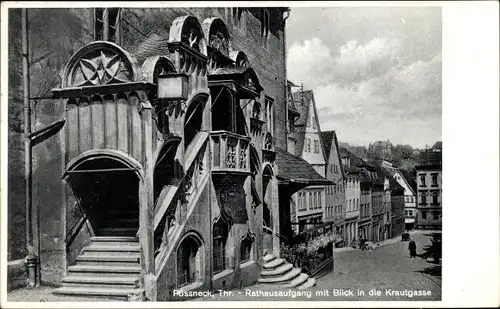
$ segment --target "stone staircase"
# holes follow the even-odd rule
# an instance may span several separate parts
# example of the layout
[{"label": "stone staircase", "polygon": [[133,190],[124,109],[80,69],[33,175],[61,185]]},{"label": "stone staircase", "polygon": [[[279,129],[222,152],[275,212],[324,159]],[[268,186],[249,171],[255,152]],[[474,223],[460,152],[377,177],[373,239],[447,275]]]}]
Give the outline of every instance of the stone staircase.
[{"label": "stone staircase", "polygon": [[103,223],[96,231],[96,236],[122,236],[135,237],[139,227],[139,213],[138,209],[124,208],[113,208],[109,210],[108,214],[103,215],[102,219]]},{"label": "stone staircase", "polygon": [[314,286],[316,283],[314,278],[310,278],[307,274],[301,272],[301,269],[295,267],[284,259],[278,258],[273,254],[269,252],[264,258],[265,263],[261,272],[261,278],[258,279],[259,283],[274,284],[278,284],[288,288],[296,288],[299,290],[307,289]]},{"label": "stone staircase", "polygon": [[127,300],[131,297],[135,297],[143,293],[141,278],[140,251],[140,247],[137,238],[133,237],[119,236],[109,236],[105,237],[93,237],[90,245],[83,248],[79,256],[77,257],[75,265],[68,267],[68,276],[62,279],[62,287],[55,289],[52,293],[61,295],[103,297],[123,300]]}]

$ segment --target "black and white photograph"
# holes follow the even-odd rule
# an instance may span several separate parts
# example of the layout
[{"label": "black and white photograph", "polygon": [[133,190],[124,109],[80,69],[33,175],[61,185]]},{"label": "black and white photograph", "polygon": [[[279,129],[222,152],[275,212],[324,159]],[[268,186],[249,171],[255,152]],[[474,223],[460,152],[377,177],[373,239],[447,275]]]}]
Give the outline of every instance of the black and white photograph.
[{"label": "black and white photograph", "polygon": [[[484,235],[498,235],[498,226],[482,230],[452,217],[458,212],[479,225],[484,216],[498,216],[498,188],[476,205],[458,205],[457,196],[463,191],[479,195],[473,182],[486,182],[481,175],[485,151],[498,160],[498,145],[479,150],[489,142],[476,140],[467,121],[482,121],[472,116],[444,138],[444,114],[459,116],[444,106],[444,88],[451,89],[442,72],[447,60],[444,9],[439,4],[402,2],[381,6],[367,2],[306,4],[227,1],[214,3],[134,3],[60,2],[54,5],[11,3],[2,7],[2,304],[30,303],[162,302],[185,303],[189,308],[215,302],[238,302],[261,308],[260,302],[274,302],[273,307],[302,302],[309,306],[339,302],[397,302],[444,305],[443,286],[467,278],[459,269],[481,264],[481,255],[498,250],[498,239],[480,241]],[[459,152],[451,146],[458,141],[480,152],[459,163],[447,159]],[[494,276],[483,299],[494,305],[498,298],[498,276]],[[479,260],[458,265],[452,261],[465,251]],[[491,168],[498,182],[498,161]],[[457,277],[443,275],[448,267]]]}]

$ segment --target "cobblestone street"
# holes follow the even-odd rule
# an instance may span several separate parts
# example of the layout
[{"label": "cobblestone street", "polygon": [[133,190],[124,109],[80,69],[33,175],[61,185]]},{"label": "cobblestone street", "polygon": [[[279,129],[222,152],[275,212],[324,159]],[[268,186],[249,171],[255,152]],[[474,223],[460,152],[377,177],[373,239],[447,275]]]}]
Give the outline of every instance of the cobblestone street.
[{"label": "cobblestone street", "polygon": [[[379,247],[371,252],[358,250],[353,250],[336,253],[335,266],[335,271],[317,279],[317,285],[308,291],[310,295],[298,295],[294,300],[319,300],[323,301],[332,300],[342,301],[351,300],[357,301],[372,300],[399,300],[403,301],[414,300],[441,300],[441,265],[436,265],[428,262],[422,257],[411,259],[408,252],[408,242],[402,242],[397,238],[394,243]],[[218,295],[218,293],[212,297],[200,298],[195,300],[262,300],[268,301],[277,300],[288,301],[292,300],[293,295],[288,295],[280,297],[252,296],[246,296],[246,289],[255,293],[262,292],[272,292],[278,290],[277,286],[262,285],[258,284],[248,288],[234,291],[229,295]],[[424,246],[430,245],[430,233],[419,232],[411,236],[417,244],[417,253],[422,255]],[[407,296],[385,295],[388,290],[395,291],[430,291],[430,295],[424,296],[415,296],[411,298]],[[332,293],[335,288],[344,292],[353,291],[354,296],[336,296]],[[375,289],[382,293],[378,296],[370,296],[370,290]],[[365,292],[363,296],[357,295],[358,289]],[[328,295],[320,295],[324,290],[328,290]],[[298,293],[305,294],[306,291],[294,291]],[[288,292],[284,288],[283,293]]]}]

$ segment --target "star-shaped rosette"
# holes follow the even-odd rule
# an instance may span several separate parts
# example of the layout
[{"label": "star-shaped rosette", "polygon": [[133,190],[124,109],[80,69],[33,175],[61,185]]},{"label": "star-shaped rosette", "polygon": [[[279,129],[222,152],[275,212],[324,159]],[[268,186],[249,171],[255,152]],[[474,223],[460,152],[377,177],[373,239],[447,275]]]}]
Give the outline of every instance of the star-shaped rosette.
[{"label": "star-shaped rosette", "polygon": [[101,50],[100,56],[92,59],[81,59],[80,63],[80,67],[85,81],[84,84],[87,85],[103,85],[114,81],[122,82],[119,80],[115,80],[119,70],[121,62],[120,55],[115,55],[111,57],[107,57]]}]

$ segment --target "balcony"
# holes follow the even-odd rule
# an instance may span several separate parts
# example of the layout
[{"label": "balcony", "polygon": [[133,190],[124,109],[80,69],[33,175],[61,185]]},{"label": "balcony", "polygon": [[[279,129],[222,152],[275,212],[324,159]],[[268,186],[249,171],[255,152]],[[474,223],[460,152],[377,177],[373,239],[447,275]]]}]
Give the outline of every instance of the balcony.
[{"label": "balcony", "polygon": [[228,131],[214,131],[210,133],[211,143],[213,153],[211,162],[212,164],[212,173],[231,173],[250,174],[249,147],[250,137],[244,136]]}]

